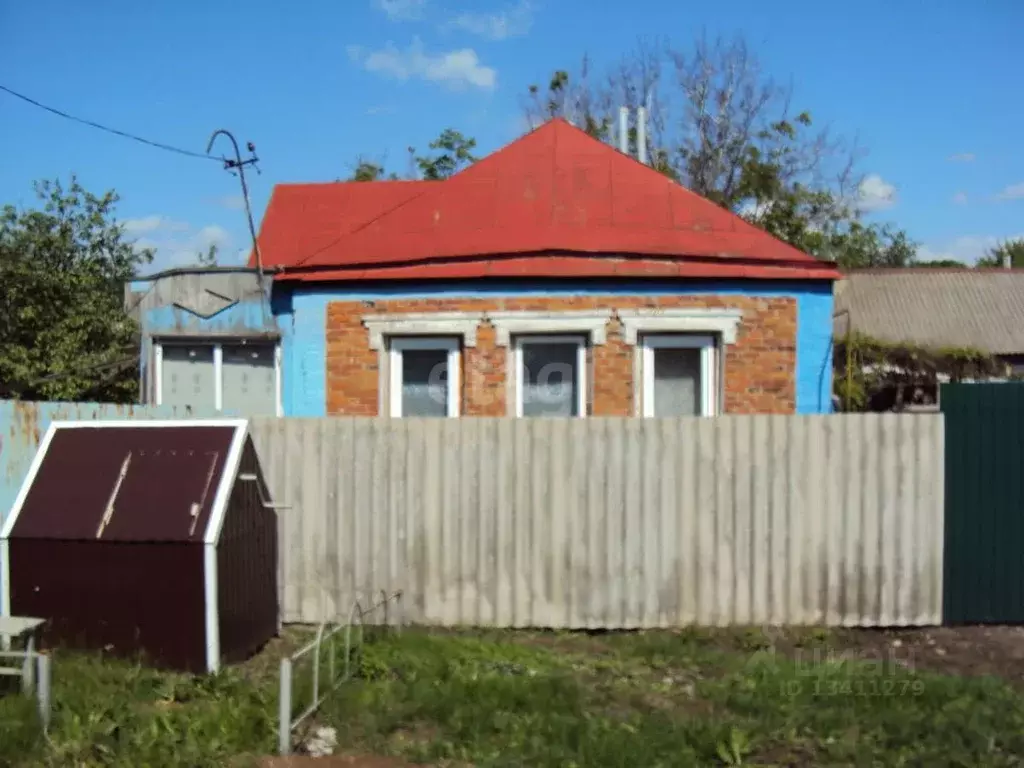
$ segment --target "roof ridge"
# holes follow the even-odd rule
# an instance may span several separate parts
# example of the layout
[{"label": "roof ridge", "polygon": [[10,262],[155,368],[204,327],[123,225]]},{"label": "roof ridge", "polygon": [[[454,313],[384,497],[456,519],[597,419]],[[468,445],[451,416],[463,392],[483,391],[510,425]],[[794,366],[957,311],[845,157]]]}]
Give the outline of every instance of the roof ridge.
[{"label": "roof ridge", "polygon": [[376,185],[389,184],[397,185],[402,184],[417,184],[427,181],[423,179],[378,179],[366,181],[348,179],[346,180],[323,181],[301,182],[278,182],[274,184],[274,188],[327,187],[339,187],[353,185],[359,185],[371,183]]},{"label": "roof ridge", "polygon": [[966,274],[981,275],[1004,274],[1024,274],[1024,267],[976,266],[965,265],[958,267],[930,267],[922,265],[912,265],[901,267],[872,267],[852,268],[843,270],[843,276],[870,274],[911,274],[915,275],[930,274]]}]

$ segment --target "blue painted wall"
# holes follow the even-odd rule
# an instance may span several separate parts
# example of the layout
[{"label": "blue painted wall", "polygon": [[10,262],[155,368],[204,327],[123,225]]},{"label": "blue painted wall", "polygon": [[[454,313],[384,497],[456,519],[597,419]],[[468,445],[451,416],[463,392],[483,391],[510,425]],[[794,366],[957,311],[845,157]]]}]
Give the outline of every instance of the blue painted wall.
[{"label": "blue painted wall", "polygon": [[831,412],[832,368],[832,284],[826,281],[807,281],[784,283],[768,283],[761,281],[732,281],[676,283],[616,281],[589,281],[576,284],[561,282],[543,285],[535,281],[499,281],[486,284],[463,282],[368,286],[353,290],[335,286],[290,288],[281,284],[276,287],[273,305],[282,335],[283,351],[283,407],[286,416],[321,416],[326,414],[326,353],[325,334],[327,305],[332,301],[443,298],[492,298],[499,295],[524,297],[570,295],[602,296],[641,295],[738,295],[767,298],[792,297],[797,301],[796,410],[802,414]]},{"label": "blue painted wall", "polygon": [[[174,273],[131,282],[129,288],[137,297],[137,314],[142,333],[140,356],[143,401],[150,402],[154,394],[150,374],[154,338],[170,338],[175,336],[208,338],[223,337],[243,338],[278,333],[277,319],[271,310],[266,307],[250,273],[213,270],[208,273],[194,272],[183,277]],[[172,297],[176,295],[174,281],[180,278],[193,281],[186,288],[196,291],[203,286],[212,292],[241,297],[234,303],[212,315],[204,317],[172,303]]]}]

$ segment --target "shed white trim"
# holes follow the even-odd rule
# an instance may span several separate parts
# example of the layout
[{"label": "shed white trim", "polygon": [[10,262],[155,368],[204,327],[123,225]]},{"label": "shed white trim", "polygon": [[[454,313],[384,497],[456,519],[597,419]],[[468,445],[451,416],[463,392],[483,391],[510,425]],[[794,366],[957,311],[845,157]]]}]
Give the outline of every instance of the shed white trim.
[{"label": "shed white trim", "polygon": [[208,673],[214,673],[219,670],[220,662],[219,613],[217,587],[217,545],[210,543],[203,543],[203,563],[205,618],[206,668]]},{"label": "shed white trim", "polygon": [[[235,430],[212,505],[211,512],[203,539],[205,544],[216,544],[219,539],[224,520],[227,505],[239,468],[243,449],[248,435],[247,424],[246,420],[238,420],[233,426]],[[206,424],[200,423],[193,426],[203,426]]]},{"label": "shed white trim", "polygon": [[607,325],[612,316],[612,310],[598,310],[576,311],[561,312],[535,311],[503,311],[487,312],[487,318],[496,329],[496,343],[500,346],[510,346],[511,337],[518,334],[540,334],[561,335],[577,333],[588,334],[591,345],[600,345],[606,343]]},{"label": "shed white trim", "polygon": [[204,536],[204,570],[205,628],[207,671],[211,673],[218,671],[220,664],[220,655],[217,552],[217,546],[224,522],[227,505],[237,477],[242,454],[248,435],[246,420],[237,420],[234,433],[221,475]]},{"label": "shed white trim", "polygon": [[737,335],[737,329],[742,317],[742,311],[734,309],[670,308],[647,308],[632,310],[618,310],[617,314],[622,326],[623,341],[630,345],[637,345],[640,333],[711,333],[720,334],[724,344],[735,344]]}]

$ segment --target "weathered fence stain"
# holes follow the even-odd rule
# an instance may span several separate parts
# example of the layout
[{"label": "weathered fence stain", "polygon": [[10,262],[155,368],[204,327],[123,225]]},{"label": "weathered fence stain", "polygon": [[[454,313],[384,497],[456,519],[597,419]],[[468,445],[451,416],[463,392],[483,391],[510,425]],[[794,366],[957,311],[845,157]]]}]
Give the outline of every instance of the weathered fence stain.
[{"label": "weathered fence stain", "polygon": [[610,628],[743,624],[924,625],[941,623],[943,584],[943,421],[941,415],[880,414],[829,416],[735,416],[712,419],[458,420],[318,419],[253,419],[250,426],[273,494],[292,507],[279,513],[283,620],[317,623],[334,616],[355,598],[402,589],[408,620],[424,624]]}]

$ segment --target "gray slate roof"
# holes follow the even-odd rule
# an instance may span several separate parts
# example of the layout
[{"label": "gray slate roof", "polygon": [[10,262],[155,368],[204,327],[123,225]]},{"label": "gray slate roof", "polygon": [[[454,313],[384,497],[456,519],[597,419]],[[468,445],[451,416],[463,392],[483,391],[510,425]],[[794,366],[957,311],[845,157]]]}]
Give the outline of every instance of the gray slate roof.
[{"label": "gray slate roof", "polygon": [[[970,347],[994,354],[1024,354],[1024,270],[996,269],[945,269],[918,268],[897,270],[867,270],[850,272],[835,286],[834,332],[837,339],[846,333],[848,322],[852,323],[852,330],[883,341],[908,343],[931,348]],[[839,315],[849,309],[849,315]]]}]

